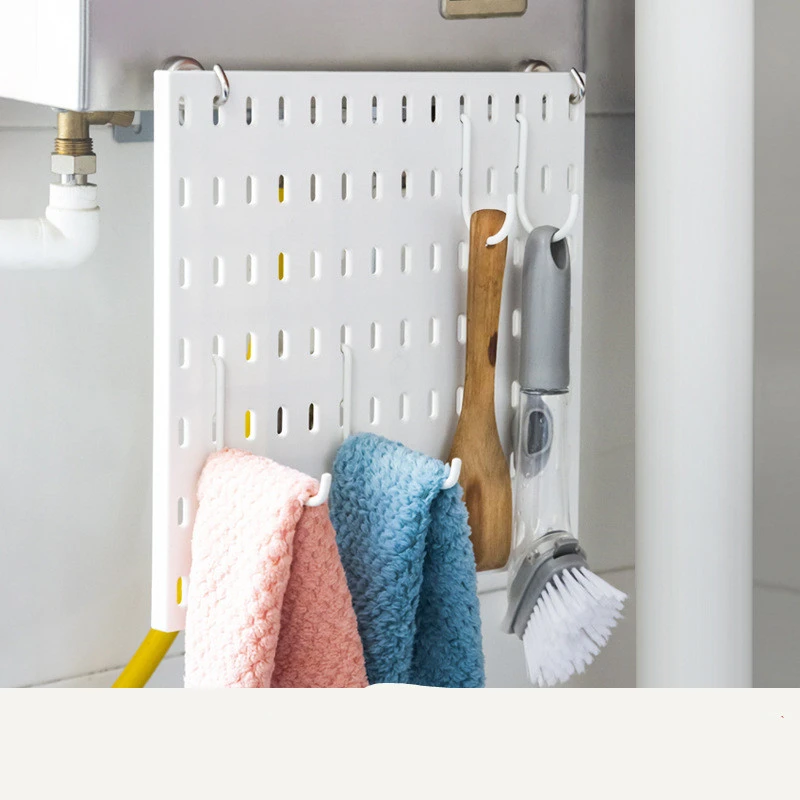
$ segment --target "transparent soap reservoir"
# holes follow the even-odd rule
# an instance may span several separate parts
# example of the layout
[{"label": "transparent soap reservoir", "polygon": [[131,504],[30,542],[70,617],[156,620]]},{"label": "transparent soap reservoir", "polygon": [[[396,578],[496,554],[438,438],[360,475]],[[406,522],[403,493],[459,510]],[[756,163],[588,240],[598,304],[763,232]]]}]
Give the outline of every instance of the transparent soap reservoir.
[{"label": "transparent soap reservoir", "polygon": [[568,485],[568,461],[566,451],[569,392],[549,393],[521,390],[516,422],[513,545],[509,568],[512,578],[523,559],[532,553],[541,539],[551,533],[570,532]]}]

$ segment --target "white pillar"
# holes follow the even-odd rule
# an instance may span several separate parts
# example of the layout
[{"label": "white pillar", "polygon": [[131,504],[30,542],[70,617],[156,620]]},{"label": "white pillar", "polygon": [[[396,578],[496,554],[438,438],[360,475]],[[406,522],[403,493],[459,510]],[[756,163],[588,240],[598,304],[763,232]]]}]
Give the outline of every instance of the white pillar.
[{"label": "white pillar", "polygon": [[754,0],[636,0],[636,531],[637,679],[639,686],[748,686],[752,684],[753,291]]}]

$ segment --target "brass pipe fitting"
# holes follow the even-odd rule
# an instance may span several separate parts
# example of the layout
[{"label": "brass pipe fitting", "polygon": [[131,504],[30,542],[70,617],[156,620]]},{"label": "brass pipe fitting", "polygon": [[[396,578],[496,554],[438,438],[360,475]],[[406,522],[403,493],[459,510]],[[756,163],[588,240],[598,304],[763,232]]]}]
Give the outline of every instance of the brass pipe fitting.
[{"label": "brass pipe fitting", "polygon": [[58,113],[57,124],[57,137],[55,141],[54,155],[77,156],[93,155],[92,141],[89,135],[89,122],[87,113],[67,111]]},{"label": "brass pipe fitting", "polygon": [[91,125],[101,125],[110,124],[129,126],[133,123],[134,112],[86,112],[64,111],[57,114],[57,134],[51,160],[51,168],[62,184],[86,184],[90,175],[96,173],[96,157],[94,153],[92,140],[89,135]]},{"label": "brass pipe fitting", "polygon": [[110,124],[124,127],[128,127],[133,123],[135,112],[131,111],[115,111],[113,112],[90,112],[86,113],[89,125],[105,125]]},{"label": "brass pipe fitting", "polygon": [[66,111],[58,113],[57,126],[57,137],[55,141],[54,154],[72,156],[94,155],[92,141],[89,135],[90,125],[103,125],[110,124],[128,126],[132,124],[135,112],[82,112]]}]

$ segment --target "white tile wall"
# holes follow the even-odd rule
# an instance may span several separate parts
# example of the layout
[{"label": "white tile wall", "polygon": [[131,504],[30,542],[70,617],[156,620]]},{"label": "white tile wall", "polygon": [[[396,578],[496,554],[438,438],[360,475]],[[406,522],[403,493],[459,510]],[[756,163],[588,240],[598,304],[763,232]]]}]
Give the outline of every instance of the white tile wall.
[{"label": "white tile wall", "polygon": [[[39,688],[111,688],[114,682],[122,672],[122,668],[116,668],[44,684]],[[183,670],[184,660],[182,655],[169,656],[163,660],[147,684],[147,688],[183,688]]]},{"label": "white tile wall", "polygon": [[[4,367],[0,437],[2,441],[2,533],[0,543],[0,633],[5,643],[0,652],[0,685],[27,685],[100,670],[125,662],[148,627],[150,488],[152,301],[152,146],[114,144],[106,130],[95,133],[103,218],[100,248],[88,264],[72,272],[0,273],[0,330]],[[52,132],[48,130],[11,129],[0,132],[0,171],[4,176],[0,216],[39,215],[46,204]]]}]

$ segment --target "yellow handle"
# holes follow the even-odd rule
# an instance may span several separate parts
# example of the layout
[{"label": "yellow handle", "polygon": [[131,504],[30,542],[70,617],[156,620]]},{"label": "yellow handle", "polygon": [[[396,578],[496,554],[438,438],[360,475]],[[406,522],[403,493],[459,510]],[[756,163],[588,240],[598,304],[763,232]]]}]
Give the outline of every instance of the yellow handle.
[{"label": "yellow handle", "polygon": [[147,683],[167,653],[178,634],[177,632],[164,632],[151,629],[117,680],[113,683],[113,688],[144,688]]}]

